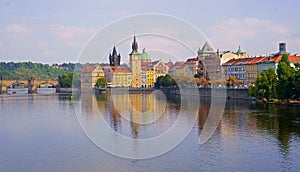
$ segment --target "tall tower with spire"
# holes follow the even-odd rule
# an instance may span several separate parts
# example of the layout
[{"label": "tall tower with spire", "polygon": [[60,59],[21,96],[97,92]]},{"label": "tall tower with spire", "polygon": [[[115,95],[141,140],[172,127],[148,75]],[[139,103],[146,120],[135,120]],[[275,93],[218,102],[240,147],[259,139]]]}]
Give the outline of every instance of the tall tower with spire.
[{"label": "tall tower with spire", "polygon": [[120,62],[121,58],[120,54],[117,54],[116,48],[115,45],[114,45],[112,53],[109,55],[109,60],[110,66],[120,66]]},{"label": "tall tower with spire", "polygon": [[130,59],[130,66],[132,74],[132,84],[131,82],[132,87],[141,87],[142,83],[141,72],[141,53],[138,52],[138,44],[136,40],[136,36],[134,34],[134,38],[132,44],[132,50],[130,54],[129,53]]}]

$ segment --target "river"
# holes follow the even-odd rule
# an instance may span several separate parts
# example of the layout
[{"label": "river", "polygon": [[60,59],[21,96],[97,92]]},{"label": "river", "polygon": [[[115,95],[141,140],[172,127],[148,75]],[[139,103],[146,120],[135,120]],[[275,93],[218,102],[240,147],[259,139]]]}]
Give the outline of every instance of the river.
[{"label": "river", "polygon": [[[158,94],[100,95],[84,94],[80,95],[58,94],[47,95],[31,94],[27,95],[0,95],[0,171],[274,171],[298,171],[300,167],[300,107],[294,107],[270,105],[257,105],[245,100],[227,100],[223,115],[212,137],[204,144],[199,144],[199,138],[209,114],[210,108],[210,99],[202,99],[198,102],[184,104],[180,97],[167,97]],[[146,149],[141,142],[146,139],[151,140],[174,129],[177,134],[165,140],[165,150],[155,156],[151,155],[160,145],[154,146],[150,143]],[[121,136],[134,140],[123,145]],[[196,119],[193,113],[186,109],[198,108]],[[184,135],[183,130],[188,127],[195,120],[188,133]],[[151,156],[145,159],[139,157],[140,153]],[[178,126],[174,127],[179,118],[181,114],[183,117]],[[140,158],[128,159],[126,153]],[[110,127],[112,132],[106,132],[105,125]],[[179,137],[182,137],[182,142],[175,143]],[[112,145],[107,148],[105,144]],[[168,144],[175,146],[170,148]]]}]

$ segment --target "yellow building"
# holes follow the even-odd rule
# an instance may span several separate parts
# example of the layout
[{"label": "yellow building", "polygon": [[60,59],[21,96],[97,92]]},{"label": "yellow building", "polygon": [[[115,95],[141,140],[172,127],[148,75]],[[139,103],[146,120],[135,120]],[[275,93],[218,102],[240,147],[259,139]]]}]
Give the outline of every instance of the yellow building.
[{"label": "yellow building", "polygon": [[146,87],[149,88],[153,87],[156,80],[155,76],[154,75],[154,71],[152,70],[148,70],[146,73]]},{"label": "yellow building", "polygon": [[234,52],[232,52],[228,51],[223,53],[219,55],[220,57],[221,65],[232,59],[247,58],[248,58],[248,56],[246,52],[242,52],[242,50],[240,48],[240,46],[236,53]]},{"label": "yellow building", "polygon": [[105,74],[103,68],[99,66],[88,66],[82,70],[81,77],[81,89],[84,90],[90,90],[94,87],[96,83],[99,78],[105,78]]},{"label": "yellow building", "polygon": [[248,58],[250,59],[246,62],[245,66],[246,74],[246,83],[255,83],[256,81],[258,69],[258,63],[263,61],[268,58],[266,57],[256,57],[252,58]]},{"label": "yellow building", "polygon": [[129,68],[121,66],[120,66],[113,68],[113,77],[112,86],[115,87],[130,87],[130,86],[132,82],[132,74],[129,69]]}]

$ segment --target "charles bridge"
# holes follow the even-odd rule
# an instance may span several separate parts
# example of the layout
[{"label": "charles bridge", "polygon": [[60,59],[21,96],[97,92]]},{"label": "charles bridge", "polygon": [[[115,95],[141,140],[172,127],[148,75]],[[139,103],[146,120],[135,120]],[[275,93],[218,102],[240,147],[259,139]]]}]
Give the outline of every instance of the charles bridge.
[{"label": "charles bridge", "polygon": [[0,80],[0,93],[6,93],[8,88],[14,87],[12,86],[15,85],[19,84],[24,85],[24,87],[28,88],[28,93],[35,93],[37,92],[37,88],[41,87],[42,85],[46,85],[57,88],[59,83],[58,84],[58,80],[40,80],[30,79],[28,80],[22,79],[18,80]]}]

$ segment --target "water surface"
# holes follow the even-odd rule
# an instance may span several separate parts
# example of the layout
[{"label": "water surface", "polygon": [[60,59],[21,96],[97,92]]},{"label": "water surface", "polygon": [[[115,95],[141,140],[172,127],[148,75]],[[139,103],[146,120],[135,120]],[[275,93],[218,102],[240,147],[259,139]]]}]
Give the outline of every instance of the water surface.
[{"label": "water surface", "polygon": [[[89,139],[78,123],[73,104],[81,100],[82,112],[85,108],[85,121],[91,121],[90,125],[97,124],[92,122],[101,115],[114,131],[131,138],[151,138],[164,132],[173,125],[177,118],[182,105],[179,98],[174,97],[166,102],[155,97],[151,94],[147,95],[133,94],[129,102],[123,101],[126,99],[120,95],[117,100],[113,100],[108,96],[81,95],[71,100],[68,94],[37,95],[0,95],[0,171],[297,171],[300,167],[300,108],[271,105],[255,105],[248,101],[230,100],[226,103],[226,108],[217,130],[206,144],[199,145],[198,140],[209,111],[210,105],[210,100],[201,100],[199,107],[199,115],[194,126],[189,134],[179,145],[169,152],[154,158],[142,160],[133,160],[116,157],[102,150]],[[129,120],[124,118],[111,102],[118,102],[118,106],[131,104],[139,112],[146,112],[153,108],[155,112],[161,112],[161,107],[165,107],[162,116],[139,116],[139,113],[128,113]],[[140,122],[155,121],[147,125],[143,124],[131,123],[131,119]],[[95,114],[95,109],[100,111],[106,113]],[[187,114],[188,119],[194,116]]]}]

